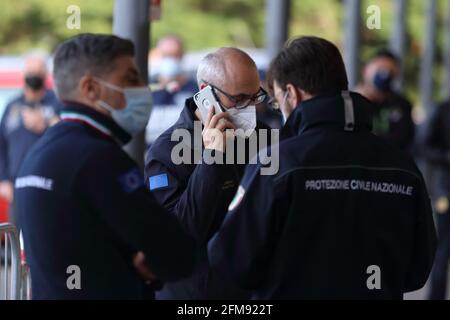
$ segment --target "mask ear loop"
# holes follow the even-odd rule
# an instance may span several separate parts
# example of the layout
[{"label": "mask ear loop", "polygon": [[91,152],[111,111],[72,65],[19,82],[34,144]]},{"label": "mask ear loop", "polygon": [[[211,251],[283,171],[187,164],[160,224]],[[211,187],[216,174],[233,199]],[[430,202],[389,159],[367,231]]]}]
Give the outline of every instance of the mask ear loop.
[{"label": "mask ear loop", "polygon": [[93,78],[105,86],[113,90],[117,91],[121,93],[124,93],[124,89],[120,87],[110,83],[100,78],[96,77]]},{"label": "mask ear loop", "polygon": [[227,109],[223,107],[221,102],[216,92],[215,88],[212,88],[212,92],[215,99],[218,105],[222,112],[227,112]]},{"label": "mask ear loop", "polygon": [[287,89],[286,91],[283,98],[282,103],[280,105],[279,111],[280,111],[283,117],[283,123],[285,124],[287,123],[288,119],[285,115],[286,114],[282,112],[284,111],[282,111],[287,101],[287,99],[289,95],[289,91]]},{"label": "mask ear loop", "polygon": [[105,102],[101,100],[98,100],[97,102],[98,106],[99,106],[110,113],[111,114],[116,110],[110,106],[110,105]]},{"label": "mask ear loop", "polygon": [[[96,76],[92,77],[101,84],[110,89],[113,90],[122,94],[124,94],[124,89],[108,82],[98,77],[94,77]],[[110,105],[103,101],[102,100],[98,100],[97,103],[99,106],[105,110],[107,110],[111,114],[116,110],[110,106]]]}]

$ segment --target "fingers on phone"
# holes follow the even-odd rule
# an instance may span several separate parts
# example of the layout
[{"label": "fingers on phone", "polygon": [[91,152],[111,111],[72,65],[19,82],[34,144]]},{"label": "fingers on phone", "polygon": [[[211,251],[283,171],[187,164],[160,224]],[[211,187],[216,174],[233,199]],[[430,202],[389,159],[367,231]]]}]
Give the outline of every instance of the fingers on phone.
[{"label": "fingers on phone", "polygon": [[207,127],[209,127],[211,123],[212,119],[214,115],[214,108],[210,108],[208,112],[207,119],[205,125]]},{"label": "fingers on phone", "polygon": [[223,132],[224,131],[227,129],[235,129],[235,127],[233,123],[223,118],[221,120],[220,118],[218,125],[217,124],[216,128]]}]

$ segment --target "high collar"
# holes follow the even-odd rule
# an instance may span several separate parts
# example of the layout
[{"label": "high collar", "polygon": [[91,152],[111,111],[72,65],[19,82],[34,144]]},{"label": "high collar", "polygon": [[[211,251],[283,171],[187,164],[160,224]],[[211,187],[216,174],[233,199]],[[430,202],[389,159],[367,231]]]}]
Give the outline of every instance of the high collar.
[{"label": "high collar", "polygon": [[197,108],[197,107],[193,99],[194,98],[189,98],[185,101],[185,105],[181,113],[179,118],[175,124],[176,129],[177,128],[181,128],[186,129],[191,131],[194,130],[194,122],[197,121],[201,121],[196,117],[195,112]]},{"label": "high collar", "polygon": [[80,122],[92,128],[103,137],[111,139],[122,145],[126,144],[132,139],[131,135],[124,130],[118,125],[114,121],[112,118],[92,108],[77,102],[65,101],[63,110],[61,112],[61,119],[64,121]]},{"label": "high collar", "polygon": [[327,127],[350,132],[355,131],[372,130],[371,104],[368,100],[359,94],[354,92],[342,91],[344,92],[318,96],[303,102],[295,109],[289,117],[282,131],[282,138],[286,138],[298,135],[314,127]]}]

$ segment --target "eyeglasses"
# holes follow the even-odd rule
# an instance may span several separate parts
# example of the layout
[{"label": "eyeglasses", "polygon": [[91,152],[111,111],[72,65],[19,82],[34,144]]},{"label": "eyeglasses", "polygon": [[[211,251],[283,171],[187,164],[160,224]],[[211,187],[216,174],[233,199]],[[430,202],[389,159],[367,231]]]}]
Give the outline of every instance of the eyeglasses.
[{"label": "eyeglasses", "polygon": [[271,97],[267,103],[272,109],[276,110],[280,110],[280,104],[275,97]]},{"label": "eyeglasses", "polygon": [[268,95],[266,91],[260,86],[259,92],[252,96],[246,95],[242,95],[234,96],[229,94],[225,92],[219,88],[205,81],[202,81],[209,85],[210,85],[216,98],[219,102],[221,104],[220,100],[217,96],[216,91],[220,92],[222,94],[235,104],[234,108],[239,109],[243,109],[251,105],[255,105],[263,103]]},{"label": "eyeglasses", "polygon": [[272,109],[277,111],[281,111],[281,106],[286,103],[287,98],[288,96],[288,92],[286,91],[283,97],[283,102],[280,104],[276,98],[277,97],[271,97],[267,103]]}]

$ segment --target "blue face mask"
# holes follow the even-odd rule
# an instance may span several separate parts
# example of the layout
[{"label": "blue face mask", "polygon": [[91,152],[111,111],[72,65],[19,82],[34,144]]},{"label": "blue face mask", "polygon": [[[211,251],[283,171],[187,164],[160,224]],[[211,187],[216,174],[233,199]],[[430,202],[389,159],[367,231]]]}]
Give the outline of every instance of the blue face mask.
[{"label": "blue face mask", "polygon": [[98,105],[110,112],[113,119],[119,126],[133,136],[144,130],[148,123],[150,117],[152,104],[151,105],[152,97],[151,92],[147,86],[141,87],[137,87],[121,88],[105,81],[101,79],[96,79],[105,86],[120,93],[124,94],[126,102],[126,107],[123,109],[117,110],[113,108],[107,103],[101,100],[97,101]]},{"label": "blue face mask", "polygon": [[392,86],[393,79],[394,79],[392,75],[389,71],[383,70],[379,70],[375,75],[373,81],[373,83],[377,90],[378,90],[382,92],[387,92],[391,90]]}]

